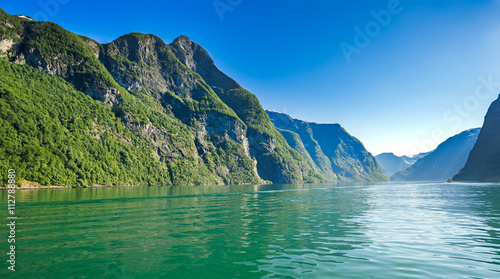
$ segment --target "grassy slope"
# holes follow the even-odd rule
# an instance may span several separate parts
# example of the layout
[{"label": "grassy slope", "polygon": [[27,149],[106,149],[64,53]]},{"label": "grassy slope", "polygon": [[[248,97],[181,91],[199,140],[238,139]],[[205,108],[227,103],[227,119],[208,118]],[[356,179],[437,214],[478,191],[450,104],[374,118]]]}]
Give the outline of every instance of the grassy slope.
[{"label": "grassy slope", "polygon": [[167,168],[155,159],[146,144],[126,129],[121,121],[114,116],[109,107],[96,102],[60,78],[46,74],[29,67],[8,63],[5,59],[0,59],[0,115],[0,173],[5,174],[7,168],[14,168],[18,177],[45,185],[72,186],[86,186],[95,184],[112,185],[134,184],[139,185],[167,185],[172,183]]},{"label": "grassy slope", "polygon": [[[311,169],[317,173],[320,174],[322,173],[318,166],[315,163],[309,154],[304,145],[300,137],[297,133],[287,130],[277,128],[277,129],[283,136],[289,145],[297,151],[306,161]],[[323,178],[323,181],[326,182],[326,178]]]},{"label": "grassy slope", "polygon": [[[283,183],[312,182],[318,182],[323,181],[323,177],[312,170],[303,159],[298,152],[289,146],[285,139],[276,129],[265,112],[256,96],[243,88],[239,87],[240,88],[228,90],[220,89],[215,90],[223,101],[231,107],[247,126],[249,130],[249,135],[255,137],[272,138],[276,140],[276,148],[270,152],[266,152],[257,155],[257,160],[262,164],[258,166],[261,177],[268,180],[279,180]],[[281,173],[277,174],[272,170],[267,167],[273,164]],[[262,149],[268,148],[267,143],[261,142]]]},{"label": "grassy slope", "polygon": [[315,140],[319,143],[323,152],[329,159],[332,165],[332,170],[338,177],[339,181],[343,181],[350,182],[354,181],[358,182],[363,181],[388,181],[373,156],[366,150],[361,142],[346,131],[338,124],[321,124],[309,123],[313,131]]}]

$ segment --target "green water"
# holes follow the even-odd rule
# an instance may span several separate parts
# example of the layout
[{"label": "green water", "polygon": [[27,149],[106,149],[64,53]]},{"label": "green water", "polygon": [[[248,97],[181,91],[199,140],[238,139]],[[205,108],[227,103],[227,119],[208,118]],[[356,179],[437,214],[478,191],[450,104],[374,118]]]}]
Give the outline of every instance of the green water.
[{"label": "green water", "polygon": [[[386,184],[347,185],[318,184],[304,185],[220,186],[121,188],[17,191],[16,272],[7,270],[7,226],[2,226],[0,278],[304,278],[500,278],[500,184]],[[6,191],[1,191],[0,219],[7,223]]]}]

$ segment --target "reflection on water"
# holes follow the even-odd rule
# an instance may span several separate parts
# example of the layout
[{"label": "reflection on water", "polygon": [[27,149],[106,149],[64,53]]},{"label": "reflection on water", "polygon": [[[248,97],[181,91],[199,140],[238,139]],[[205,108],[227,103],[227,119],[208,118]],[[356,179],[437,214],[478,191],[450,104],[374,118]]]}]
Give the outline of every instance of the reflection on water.
[{"label": "reflection on water", "polygon": [[[13,278],[55,278],[54,273],[59,278],[495,278],[500,276],[500,184],[385,184],[336,185],[332,184],[157,187],[17,191],[18,204],[18,270]],[[6,200],[6,194],[3,190],[0,194],[2,202]],[[6,210],[1,210],[0,217],[5,220]]]}]

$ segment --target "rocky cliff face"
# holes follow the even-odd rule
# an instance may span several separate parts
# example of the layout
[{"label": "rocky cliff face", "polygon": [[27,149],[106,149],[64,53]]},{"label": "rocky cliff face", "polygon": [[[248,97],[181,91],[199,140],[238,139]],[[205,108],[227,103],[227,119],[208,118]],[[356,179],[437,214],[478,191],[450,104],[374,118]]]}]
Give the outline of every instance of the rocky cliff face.
[{"label": "rocky cliff face", "polygon": [[92,54],[91,50],[83,44],[80,38],[76,35],[51,22],[38,22],[8,15],[0,10],[4,19],[4,33],[0,41],[5,45],[3,54],[9,61],[21,64],[27,64],[41,71],[62,77],[74,85],[76,89],[84,92],[99,101],[116,105],[121,99],[118,84],[110,79],[103,66]]},{"label": "rocky cliff face", "polygon": [[306,163],[298,153],[288,145],[282,135],[275,129],[254,95],[239,86],[236,82],[219,71],[206,51],[200,46],[183,35],[168,46],[161,39],[153,35],[134,33],[122,36],[111,43],[102,45],[91,39],[76,35],[51,22],[38,22],[11,16],[0,10],[0,44],[2,51],[0,55],[12,63],[29,65],[47,74],[62,77],[76,89],[111,107],[113,112],[133,134],[141,138],[152,152],[155,158],[169,168],[172,184],[192,184],[183,172],[191,165],[204,170],[199,172],[208,177],[207,183],[260,183],[263,179],[278,183],[313,182],[324,181]]},{"label": "rocky cliff face", "polygon": [[[205,50],[185,36],[181,36],[169,45],[173,54],[192,71],[199,75],[224,103],[228,105],[247,126],[248,145],[251,156],[256,159],[258,172],[263,179],[286,183],[304,180],[309,181],[323,181],[323,178],[319,176],[304,162],[302,157],[293,149],[289,146],[281,134],[277,132],[255,95],[242,88],[238,83],[220,71]],[[287,173],[291,175],[283,175]]]},{"label": "rocky cliff face", "polygon": [[437,147],[437,148],[426,156],[420,159],[408,169],[394,174],[390,179],[393,181],[445,181],[451,178],[463,167],[466,162],[470,152],[477,140],[481,128],[477,128],[465,131],[448,139]]},{"label": "rocky cliff face", "polygon": [[[364,147],[360,141],[350,135],[338,124],[322,124],[310,123],[300,120],[294,119],[285,114],[271,111],[266,111],[269,115],[272,122],[285,136],[291,146],[295,146],[299,153],[301,153],[312,168],[317,170],[330,181],[387,181],[375,159]],[[293,134],[298,135],[293,138]]]},{"label": "rocky cliff face", "polygon": [[192,41],[186,36],[180,36],[173,41],[170,45],[172,53],[185,65],[190,69],[199,74],[210,86],[222,88],[227,90],[241,88],[234,80],[230,78],[218,69],[206,50],[196,43]]},{"label": "rocky cliff face", "polygon": [[454,178],[454,180],[461,181],[500,181],[500,97],[492,103],[486,115],[483,127],[480,132],[477,141],[472,150],[464,167]]}]

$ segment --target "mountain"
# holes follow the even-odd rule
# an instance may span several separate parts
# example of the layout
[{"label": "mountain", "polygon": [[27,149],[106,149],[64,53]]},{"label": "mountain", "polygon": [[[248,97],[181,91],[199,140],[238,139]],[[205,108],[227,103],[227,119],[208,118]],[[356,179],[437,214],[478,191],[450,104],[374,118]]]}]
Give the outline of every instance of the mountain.
[{"label": "mountain", "polygon": [[396,156],[392,153],[383,153],[376,156],[375,157],[383,172],[387,177],[389,177],[396,173],[400,171],[406,170],[407,168],[411,166],[411,164],[401,157]]},{"label": "mountain", "polygon": [[357,181],[387,181],[375,159],[364,147],[360,141],[349,134],[338,124],[317,124],[295,119],[283,113],[266,110],[266,111],[275,127],[280,131],[287,141],[289,145],[296,149],[312,169],[321,174],[330,181],[340,181],[344,182]]},{"label": "mountain", "polygon": [[461,181],[500,181],[500,97],[492,103],[485,117],[484,123],[476,143],[473,148],[464,167],[454,178],[454,180]]},{"label": "mountain", "polygon": [[397,173],[389,178],[393,181],[445,181],[450,178],[462,168],[466,162],[470,152],[476,142],[481,129],[479,128],[467,130],[448,139],[442,143],[433,151],[426,156],[420,159],[414,164],[406,170]]},{"label": "mountain", "polygon": [[410,156],[401,156],[402,159],[407,163],[411,165],[413,165],[415,163],[420,159],[431,153],[429,152],[425,152]]},{"label": "mountain", "polygon": [[421,158],[422,158],[429,154],[429,152],[425,153],[421,153],[413,156],[397,156],[392,153],[382,153],[376,156],[375,157],[383,172],[387,177],[389,177],[400,171],[406,170],[408,168]]},{"label": "mountain", "polygon": [[34,21],[28,18],[9,15],[0,9],[0,131],[0,172],[5,174],[7,169],[15,168],[18,179],[43,185],[77,186],[102,185],[169,185],[262,183],[267,180],[276,183],[321,182],[326,179],[313,171],[299,153],[288,145],[284,137],[276,130],[255,96],[219,70],[205,50],[184,35],[168,45],[155,35],[135,33],[127,34],[108,44],[101,44],[91,39],[72,33],[53,23]]}]

